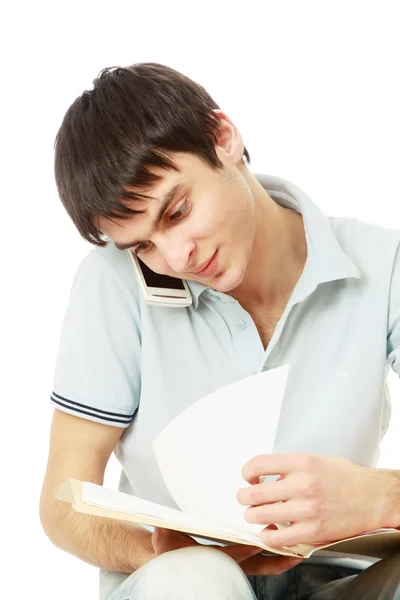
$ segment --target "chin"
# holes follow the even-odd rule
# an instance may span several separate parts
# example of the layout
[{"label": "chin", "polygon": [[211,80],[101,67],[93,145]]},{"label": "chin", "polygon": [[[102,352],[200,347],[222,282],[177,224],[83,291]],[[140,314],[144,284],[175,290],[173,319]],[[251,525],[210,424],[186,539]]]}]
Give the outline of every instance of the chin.
[{"label": "chin", "polygon": [[245,272],[233,273],[227,272],[229,273],[223,273],[220,278],[216,278],[216,282],[210,282],[211,287],[217,291],[224,293],[228,293],[232,291],[238,287],[242,282],[244,278]]}]

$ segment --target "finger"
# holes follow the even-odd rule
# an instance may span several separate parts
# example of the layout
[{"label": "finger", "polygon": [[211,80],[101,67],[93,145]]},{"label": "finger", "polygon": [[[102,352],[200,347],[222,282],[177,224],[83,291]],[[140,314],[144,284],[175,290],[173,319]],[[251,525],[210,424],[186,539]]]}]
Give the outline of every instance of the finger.
[{"label": "finger", "polygon": [[295,499],[284,502],[272,504],[267,504],[259,506],[251,506],[246,509],[244,513],[244,517],[249,523],[256,524],[264,524],[294,522],[302,521],[309,519],[313,516],[311,512],[310,504],[306,502]]},{"label": "finger", "polygon": [[240,566],[246,575],[278,575],[300,564],[305,559],[298,558],[298,559],[291,557],[281,557],[283,556],[276,557],[254,556],[243,561]]},{"label": "finger", "polygon": [[262,553],[263,549],[256,546],[250,546],[243,544],[233,544],[228,546],[223,547],[219,546],[214,546],[235,560],[239,564],[248,558],[257,554]]},{"label": "finger", "polygon": [[273,482],[256,483],[244,488],[239,489],[237,493],[237,499],[240,504],[245,505],[257,505],[271,503],[288,500],[298,494],[295,477],[288,479],[284,479]]},{"label": "finger", "polygon": [[301,460],[299,453],[291,453],[287,454],[272,454],[258,455],[254,457],[244,465],[241,471],[242,478],[250,483],[257,482],[259,477],[269,475],[285,475],[298,468],[299,460]]},{"label": "finger", "polygon": [[192,539],[189,535],[184,532],[167,528],[155,527],[154,530],[153,535],[155,534],[156,536],[163,537],[166,539],[169,538],[174,538],[178,537],[183,538],[190,540]]},{"label": "finger", "polygon": [[309,523],[305,522],[301,523],[295,523],[285,528],[274,531],[269,529],[265,528],[260,532],[260,538],[263,543],[274,548],[288,547],[305,543],[315,543],[310,534],[309,527]]},{"label": "finger", "polygon": [[198,543],[185,533],[173,530],[156,527],[151,537],[152,544],[155,551],[158,554],[172,550],[194,545],[198,545]]}]

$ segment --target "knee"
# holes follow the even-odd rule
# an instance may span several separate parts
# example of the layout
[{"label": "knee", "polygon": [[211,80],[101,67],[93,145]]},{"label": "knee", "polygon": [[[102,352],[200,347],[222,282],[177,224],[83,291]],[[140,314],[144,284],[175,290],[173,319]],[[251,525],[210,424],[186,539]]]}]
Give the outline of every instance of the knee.
[{"label": "knee", "polygon": [[174,578],[189,577],[191,580],[199,578],[206,579],[215,576],[221,577],[221,574],[233,575],[236,573],[243,573],[238,564],[230,557],[224,553],[214,548],[210,548],[206,546],[191,546],[168,552],[160,555],[149,562],[143,568],[148,570],[149,574],[154,575],[159,574],[165,577],[168,573]]},{"label": "knee", "polygon": [[155,558],[148,564],[158,568],[175,568],[179,569],[183,568],[190,570],[196,570],[200,567],[205,570],[213,572],[214,571],[220,572],[222,570],[241,570],[236,561],[223,552],[213,547],[203,546],[192,546],[183,548],[165,553]]},{"label": "knee", "polygon": [[212,599],[222,598],[253,599],[254,597],[248,580],[240,566],[231,558],[219,550],[205,546],[193,546],[167,552],[153,559],[141,568],[142,573],[138,582],[142,591],[136,597],[156,599],[162,598],[191,599],[203,598]]}]

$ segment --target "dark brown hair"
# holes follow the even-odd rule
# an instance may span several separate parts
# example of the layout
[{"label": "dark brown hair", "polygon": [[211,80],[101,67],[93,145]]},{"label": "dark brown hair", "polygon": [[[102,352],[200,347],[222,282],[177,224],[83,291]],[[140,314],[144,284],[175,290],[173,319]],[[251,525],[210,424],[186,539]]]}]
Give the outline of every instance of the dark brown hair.
[{"label": "dark brown hair", "polygon": [[[171,152],[187,152],[197,156],[213,169],[217,170],[223,167],[214,149],[218,139],[219,119],[211,110],[220,108],[203,87],[172,68],[156,63],[139,63],[128,67],[112,67],[103,69],[93,83],[93,89],[84,91],[67,110],[55,139],[55,180],[60,198],[66,210],[83,238],[95,245],[102,246],[108,245],[96,224],[99,216],[110,218],[124,218],[144,211],[129,208],[120,199],[147,198],[144,194],[130,192],[126,187],[142,188],[161,179],[149,170],[153,168],[179,170],[171,158]],[[249,153],[244,147],[244,155],[250,163]]]}]

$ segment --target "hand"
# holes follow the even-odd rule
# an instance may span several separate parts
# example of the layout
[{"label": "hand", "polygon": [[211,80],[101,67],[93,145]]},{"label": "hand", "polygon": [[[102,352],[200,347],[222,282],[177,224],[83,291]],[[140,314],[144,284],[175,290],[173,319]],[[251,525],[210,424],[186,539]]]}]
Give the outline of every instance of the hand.
[{"label": "hand", "polygon": [[[207,545],[210,547],[215,548],[223,552],[235,560],[240,566],[246,575],[278,575],[300,563],[304,559],[296,559],[291,557],[277,556],[256,556],[264,550],[258,547],[239,544],[234,544],[224,547],[216,545]],[[152,543],[157,556],[165,552],[189,546],[202,546],[188,535],[181,532],[156,527],[152,535]]]},{"label": "hand", "polygon": [[[264,524],[290,522],[289,527],[274,531],[263,529],[259,535],[263,543],[273,547],[290,546],[301,543],[322,544],[357,535],[363,532],[383,527],[383,499],[388,488],[387,479],[381,476],[380,470],[361,466],[346,459],[305,453],[276,455],[258,455],[245,464],[242,470],[242,477],[252,485],[238,490],[237,499],[240,504],[249,506],[244,515],[246,520],[251,523]],[[277,474],[281,476],[277,481],[259,483],[259,477]]]}]

